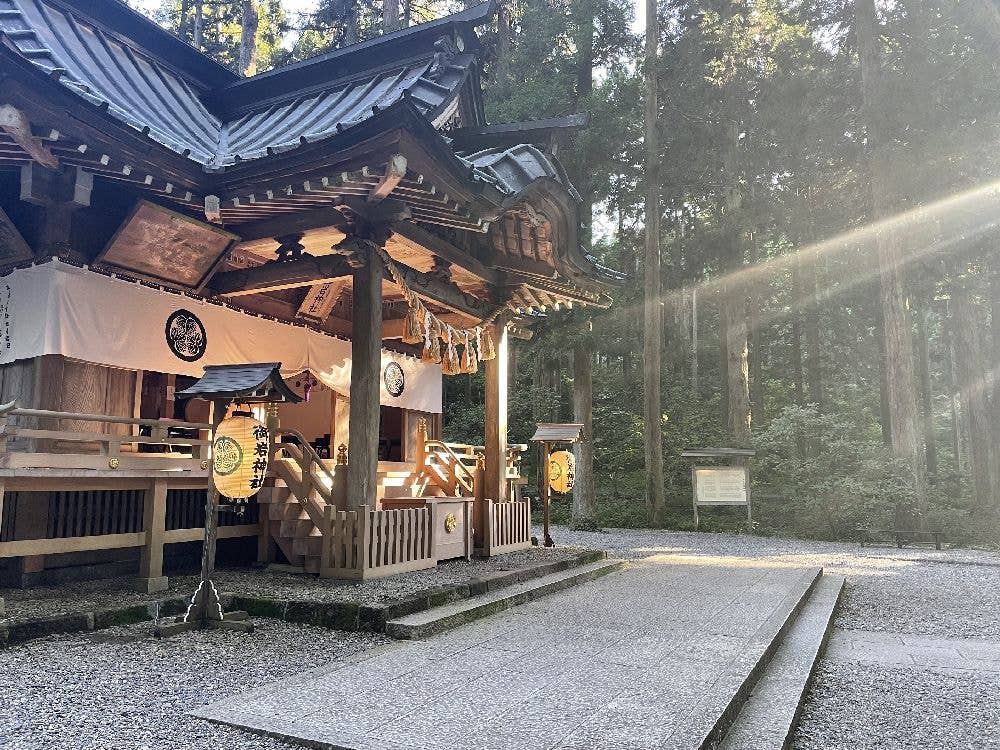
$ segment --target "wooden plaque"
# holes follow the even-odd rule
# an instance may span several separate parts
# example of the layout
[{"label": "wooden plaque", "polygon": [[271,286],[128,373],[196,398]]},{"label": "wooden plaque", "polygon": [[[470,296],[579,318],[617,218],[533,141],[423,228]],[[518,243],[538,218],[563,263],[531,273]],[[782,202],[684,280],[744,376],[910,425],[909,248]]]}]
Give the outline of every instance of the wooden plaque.
[{"label": "wooden plaque", "polygon": [[141,277],[195,290],[201,289],[225,257],[230,245],[238,238],[234,234],[147,201],[140,201],[107,246],[97,258],[94,263],[117,267]]}]

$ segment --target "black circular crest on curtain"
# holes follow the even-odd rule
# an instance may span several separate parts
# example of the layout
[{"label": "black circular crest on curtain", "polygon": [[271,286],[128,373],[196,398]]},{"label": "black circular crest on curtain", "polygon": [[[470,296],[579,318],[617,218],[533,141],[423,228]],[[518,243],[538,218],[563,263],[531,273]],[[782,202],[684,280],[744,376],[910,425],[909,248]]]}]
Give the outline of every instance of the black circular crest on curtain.
[{"label": "black circular crest on curtain", "polygon": [[401,366],[397,362],[391,361],[384,367],[383,378],[387,391],[391,396],[396,397],[401,396],[405,388],[405,375]]},{"label": "black circular crest on curtain", "polygon": [[207,345],[207,337],[205,327],[195,314],[185,309],[178,309],[167,318],[165,329],[166,343],[174,355],[183,360],[189,362],[196,361],[204,355]]}]

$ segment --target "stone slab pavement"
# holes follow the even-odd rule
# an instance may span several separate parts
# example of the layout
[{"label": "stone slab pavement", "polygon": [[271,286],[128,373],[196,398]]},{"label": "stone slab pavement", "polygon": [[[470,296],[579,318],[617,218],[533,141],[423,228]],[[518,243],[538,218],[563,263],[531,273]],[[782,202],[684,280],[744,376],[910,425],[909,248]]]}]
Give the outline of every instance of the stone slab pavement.
[{"label": "stone slab pavement", "polygon": [[528,603],[424,641],[397,643],[269,686],[220,701],[192,712],[195,716],[321,747],[379,750],[523,750],[599,748],[605,750],[691,747],[691,725],[706,721],[706,707],[720,704],[712,686],[733,685],[733,669],[746,669],[748,650],[763,649],[759,633],[818,570],[750,560],[715,559],[703,556],[655,555],[631,562],[626,569],[581,586]]},{"label": "stone slab pavement", "polygon": [[959,674],[966,672],[1000,673],[1000,642],[957,638],[947,638],[872,631],[837,629],[832,634],[825,657],[830,662],[856,662],[919,668],[932,668]]}]

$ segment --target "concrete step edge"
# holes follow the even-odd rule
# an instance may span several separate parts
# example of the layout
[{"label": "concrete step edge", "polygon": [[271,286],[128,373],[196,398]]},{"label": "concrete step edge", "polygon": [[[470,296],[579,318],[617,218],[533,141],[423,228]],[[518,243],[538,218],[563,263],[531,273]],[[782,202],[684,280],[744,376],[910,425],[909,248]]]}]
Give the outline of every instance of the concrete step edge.
[{"label": "concrete step edge", "polygon": [[797,727],[805,697],[833,629],[833,624],[843,593],[846,578],[842,575],[824,574],[784,638],[720,745],[723,750],[782,750],[789,746]]},{"label": "concrete step edge", "polygon": [[620,560],[601,560],[596,562],[552,573],[498,589],[494,591],[388,621],[385,630],[386,634],[396,639],[419,639],[454,628],[489,615],[595,579],[620,569],[625,563]]},{"label": "concrete step edge", "polygon": [[805,570],[773,611],[760,625],[748,641],[747,649],[733,658],[728,671],[724,672],[714,684],[713,688],[687,717],[679,729],[671,737],[670,747],[687,748],[694,750],[716,750],[769,663],[778,649],[785,635],[794,623],[822,576],[822,567]]}]

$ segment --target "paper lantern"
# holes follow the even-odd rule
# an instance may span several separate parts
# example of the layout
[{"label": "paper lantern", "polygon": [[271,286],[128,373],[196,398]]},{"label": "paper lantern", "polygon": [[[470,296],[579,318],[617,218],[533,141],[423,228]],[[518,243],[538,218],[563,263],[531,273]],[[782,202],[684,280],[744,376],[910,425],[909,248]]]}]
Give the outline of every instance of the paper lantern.
[{"label": "paper lantern", "polygon": [[226,419],[218,426],[213,443],[213,480],[220,495],[237,500],[251,498],[262,488],[267,471],[268,457],[268,429],[248,412],[235,412],[233,416]]},{"label": "paper lantern", "polygon": [[555,493],[566,493],[572,491],[575,481],[575,456],[571,451],[562,450],[551,453],[549,457],[549,486]]}]

